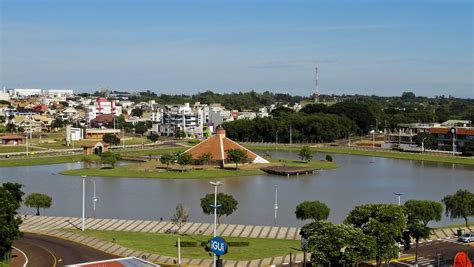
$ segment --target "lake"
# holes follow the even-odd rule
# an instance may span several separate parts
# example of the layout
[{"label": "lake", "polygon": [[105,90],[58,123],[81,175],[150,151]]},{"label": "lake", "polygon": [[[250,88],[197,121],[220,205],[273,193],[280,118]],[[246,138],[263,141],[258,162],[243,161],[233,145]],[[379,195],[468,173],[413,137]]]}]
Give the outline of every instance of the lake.
[{"label": "lake", "polygon": [[[294,214],[295,206],[305,200],[318,200],[327,204],[331,210],[329,220],[336,223],[341,223],[347,214],[354,206],[365,203],[399,203],[393,192],[403,192],[402,203],[408,199],[426,199],[440,201],[445,195],[453,193],[461,188],[474,192],[474,166],[350,155],[331,154],[340,168],[332,170],[322,170],[316,174],[288,177],[263,175],[204,180],[180,179],[173,180],[106,177],[89,177],[86,186],[86,216],[92,217],[92,197],[93,185],[90,179],[96,180],[98,199],[96,217],[111,218],[169,220],[173,215],[176,205],[181,202],[190,211],[189,221],[212,222],[212,216],[203,214],[200,205],[200,199],[207,193],[213,193],[213,188],[208,182],[212,180],[220,180],[223,184],[218,191],[233,195],[239,202],[238,209],[233,215],[223,218],[222,222],[240,224],[274,225],[274,215],[275,187],[278,188],[278,208],[277,224],[283,226],[302,226],[305,222],[297,221]],[[37,192],[49,194],[53,199],[53,206],[49,209],[42,211],[42,215],[81,216],[82,198],[82,177],[59,175],[61,170],[82,168],[82,162],[74,163],[36,166],[0,168],[0,182],[13,181],[23,183],[25,193]],[[296,158],[296,152],[276,151],[269,151],[273,157],[284,158]],[[430,225],[436,226],[463,222],[459,220],[453,221],[443,216],[442,221]],[[327,153],[314,153],[314,159],[323,159]],[[33,214],[35,210],[23,208],[20,212]]]}]

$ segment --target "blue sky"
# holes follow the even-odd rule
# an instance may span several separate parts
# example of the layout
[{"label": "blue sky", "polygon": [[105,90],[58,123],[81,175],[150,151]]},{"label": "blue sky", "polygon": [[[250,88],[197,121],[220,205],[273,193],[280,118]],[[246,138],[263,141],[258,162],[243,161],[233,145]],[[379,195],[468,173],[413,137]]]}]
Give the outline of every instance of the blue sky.
[{"label": "blue sky", "polygon": [[0,34],[1,54],[0,86],[54,89],[69,88],[84,91],[94,91],[102,87],[120,90],[151,90],[161,93],[192,93],[208,90],[219,92],[265,90],[309,96],[314,90],[314,65],[319,64],[320,88],[322,94],[356,94],[399,95],[404,91],[412,91],[419,95],[450,95],[474,98],[473,57],[473,1],[355,1],[184,1],[56,0],[48,1],[0,0]]}]

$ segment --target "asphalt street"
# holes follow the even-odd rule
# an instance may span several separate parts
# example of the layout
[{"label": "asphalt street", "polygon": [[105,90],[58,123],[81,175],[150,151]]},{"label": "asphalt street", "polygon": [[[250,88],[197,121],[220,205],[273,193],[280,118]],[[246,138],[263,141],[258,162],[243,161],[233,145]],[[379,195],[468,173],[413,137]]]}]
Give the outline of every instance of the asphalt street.
[{"label": "asphalt street", "polygon": [[23,251],[28,258],[28,267],[43,267],[60,266],[85,262],[102,260],[116,258],[116,256],[105,253],[83,245],[73,242],[47,236],[34,234],[25,233],[23,237],[14,242],[14,246]]},{"label": "asphalt street", "polygon": [[[474,243],[469,244],[457,242],[455,238],[450,238],[448,239],[434,240],[430,242],[424,242],[419,245],[418,254],[418,262],[419,266],[437,266],[439,261],[441,267],[445,264],[452,264],[453,260],[455,256],[458,252],[467,252],[472,261],[474,258]],[[411,258],[392,264],[398,266],[407,266],[415,264],[415,258]],[[410,250],[403,253],[415,255],[415,247],[413,246]]]}]

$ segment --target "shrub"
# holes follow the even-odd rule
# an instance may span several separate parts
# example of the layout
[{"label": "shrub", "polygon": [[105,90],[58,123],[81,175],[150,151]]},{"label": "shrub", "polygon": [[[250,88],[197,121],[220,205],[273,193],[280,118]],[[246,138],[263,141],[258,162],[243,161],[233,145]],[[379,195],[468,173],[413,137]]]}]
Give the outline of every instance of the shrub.
[{"label": "shrub", "polygon": [[326,155],[326,161],[332,162],[333,160],[332,156],[330,155]]},{"label": "shrub", "polygon": [[[180,244],[181,247],[196,247],[198,246],[198,242],[192,241],[181,241]],[[176,242],[175,246],[177,247],[178,243]]]},{"label": "shrub", "polygon": [[188,143],[194,145],[192,144],[196,144],[200,143],[200,140],[196,139],[191,139],[193,140],[188,140]]}]

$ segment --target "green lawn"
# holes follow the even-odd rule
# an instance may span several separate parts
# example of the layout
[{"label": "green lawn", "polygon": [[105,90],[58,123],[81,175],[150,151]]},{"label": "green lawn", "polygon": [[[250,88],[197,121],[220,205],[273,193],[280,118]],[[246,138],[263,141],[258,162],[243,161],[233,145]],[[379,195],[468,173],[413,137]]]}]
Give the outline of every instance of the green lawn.
[{"label": "green lawn", "polygon": [[6,261],[0,261],[0,267],[9,267],[10,265],[10,263]]},{"label": "green lawn", "polygon": [[[158,171],[155,166],[153,162],[131,164],[126,166],[117,166],[112,169],[106,169],[96,168],[84,169],[68,170],[61,172],[61,174],[78,176],[81,175],[100,176],[109,177],[123,177],[146,178],[177,179],[202,179],[220,177],[225,177],[248,176],[266,174],[262,171],[261,171],[258,165],[244,165],[237,170],[233,169],[206,168],[204,169],[189,169],[191,166],[185,166],[188,170],[184,172],[174,171]],[[333,169],[338,166],[334,163],[330,162],[313,160],[308,163],[296,160],[286,159],[272,159],[272,162],[280,162],[284,160],[287,166],[295,166],[310,167],[320,169]],[[170,167],[176,169],[180,169],[180,165],[174,165]],[[193,168],[198,168],[201,166],[193,166]]]},{"label": "green lawn", "polygon": [[[449,163],[459,164],[474,165],[474,157],[469,158],[465,157],[456,157],[440,155],[432,155],[417,153],[400,152],[382,151],[361,150],[352,148],[344,147],[311,147],[312,150],[316,152],[329,153],[348,154],[368,156],[391,158],[403,159],[412,160],[419,160],[436,162]],[[288,146],[282,145],[247,145],[246,147],[250,149],[257,150],[275,150],[294,151],[298,151],[304,146],[298,145]]]},{"label": "green lawn", "polygon": [[168,147],[164,146],[157,149],[148,149],[128,151],[117,152],[120,154],[126,156],[145,156],[152,155],[152,156],[165,154],[170,153],[172,153],[183,152],[189,148],[185,147]]},{"label": "green lawn", "polygon": [[[11,167],[22,166],[41,165],[56,164],[63,163],[76,162],[81,160],[84,156],[82,153],[77,155],[66,155],[46,157],[39,157],[35,158],[35,157],[15,159],[0,160],[0,167]],[[91,159],[95,160],[99,160],[99,157],[95,155],[90,155]]]},{"label": "green lawn", "polygon": [[[435,227],[435,229],[439,229],[454,228],[466,227],[465,223],[461,223],[463,224],[457,224],[447,225],[439,227]],[[468,224],[471,229],[474,228],[474,222],[468,222]]]},{"label": "green lawn", "polygon": [[[177,249],[175,246],[178,237],[183,241],[197,241],[198,243],[205,242],[211,237],[207,236],[198,236],[178,235],[154,233],[124,232],[87,230],[83,233],[78,230],[69,230],[79,234],[83,234],[105,240],[110,241],[115,238],[117,244],[132,249],[172,257],[176,257]],[[290,252],[295,253],[299,252],[300,245],[300,241],[272,239],[238,238],[225,237],[225,241],[233,241],[250,242],[249,246],[245,247],[229,247],[228,254],[222,256],[222,259],[233,260],[249,260],[288,255]],[[202,247],[181,247],[182,258],[203,259],[213,259]]]},{"label": "green lawn", "polygon": [[23,145],[8,146],[4,145],[0,145],[0,153],[7,153],[22,152],[26,152],[26,147]]}]

